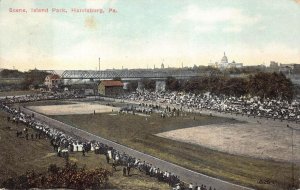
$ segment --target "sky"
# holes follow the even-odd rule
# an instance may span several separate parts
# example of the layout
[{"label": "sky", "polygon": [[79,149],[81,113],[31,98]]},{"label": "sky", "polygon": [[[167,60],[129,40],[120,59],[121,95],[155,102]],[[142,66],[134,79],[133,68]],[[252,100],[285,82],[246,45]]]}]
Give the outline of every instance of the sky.
[{"label": "sky", "polygon": [[[15,68],[20,70],[41,69],[65,70],[63,69],[93,70],[98,69],[98,62],[100,56],[101,69],[140,68],[147,68],[160,67],[162,62],[166,67],[175,67],[201,65],[206,65],[210,62],[219,62],[225,51],[229,61],[241,62],[247,65],[269,64],[271,60],[282,63],[300,63],[300,0],[148,0],[0,0],[0,68]],[[84,8],[103,9],[105,13],[71,13],[72,8]],[[32,13],[31,8],[49,8],[49,13]],[[10,13],[9,8],[18,9],[26,9],[27,13]],[[52,8],[60,9],[64,8],[69,12],[65,13],[52,12]],[[110,8],[118,11],[108,13]]]}]

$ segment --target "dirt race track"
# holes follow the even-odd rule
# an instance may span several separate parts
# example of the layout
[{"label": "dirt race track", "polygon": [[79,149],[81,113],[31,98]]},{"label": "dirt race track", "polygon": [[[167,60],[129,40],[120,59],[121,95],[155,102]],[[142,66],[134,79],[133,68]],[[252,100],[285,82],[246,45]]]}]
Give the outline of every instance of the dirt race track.
[{"label": "dirt race track", "polygon": [[94,112],[98,113],[102,113],[115,111],[119,111],[120,108],[116,107],[108,106],[90,102],[83,102],[77,103],[79,102],[73,102],[74,104],[59,105],[55,105],[35,106],[28,106],[28,108],[39,113],[41,113],[47,115],[62,115],[81,114],[93,114]]}]

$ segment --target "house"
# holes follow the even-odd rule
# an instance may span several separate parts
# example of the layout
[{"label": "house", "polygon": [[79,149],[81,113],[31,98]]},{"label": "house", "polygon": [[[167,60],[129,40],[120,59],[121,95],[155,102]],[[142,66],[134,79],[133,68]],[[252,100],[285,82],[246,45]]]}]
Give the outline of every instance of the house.
[{"label": "house", "polygon": [[123,93],[123,83],[120,81],[109,80],[100,81],[100,82],[98,86],[98,91],[99,95],[110,96],[115,96],[119,95]]},{"label": "house", "polygon": [[53,74],[49,75],[46,76],[44,84],[49,88],[47,89],[51,89],[55,87],[57,88],[61,83],[62,81],[59,75]]}]

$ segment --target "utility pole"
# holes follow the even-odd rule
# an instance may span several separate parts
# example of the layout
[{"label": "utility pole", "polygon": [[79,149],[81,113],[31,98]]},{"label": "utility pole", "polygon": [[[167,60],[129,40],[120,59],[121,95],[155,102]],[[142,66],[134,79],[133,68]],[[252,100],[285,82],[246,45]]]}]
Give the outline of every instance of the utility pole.
[{"label": "utility pole", "polygon": [[[101,82],[101,73],[100,68],[101,70],[100,65],[100,56],[99,59],[99,72],[98,70],[99,74],[99,82]],[[97,93],[96,93],[98,90],[98,86],[96,83],[95,92],[95,99],[96,101]],[[99,98],[100,100],[100,97]]]},{"label": "utility pole", "polygon": [[295,181],[294,170],[294,139],[293,141],[294,137],[294,130],[292,127],[292,184],[294,189],[295,185]]},{"label": "utility pole", "polygon": [[100,56],[99,58],[99,72],[100,70]]},{"label": "utility pole", "polygon": [[297,129],[290,126],[288,124],[287,127],[288,128],[292,130],[292,141],[291,139],[292,146],[291,144],[292,152],[292,188],[295,189],[296,189],[295,182],[294,166],[294,130],[299,131],[300,131],[300,129]]}]

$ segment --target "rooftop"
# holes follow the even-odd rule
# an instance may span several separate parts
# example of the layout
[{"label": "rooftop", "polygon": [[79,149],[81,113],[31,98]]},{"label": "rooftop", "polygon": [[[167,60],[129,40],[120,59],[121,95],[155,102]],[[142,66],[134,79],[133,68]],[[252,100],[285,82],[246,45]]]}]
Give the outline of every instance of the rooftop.
[{"label": "rooftop", "polygon": [[101,85],[102,84],[107,87],[118,86],[119,87],[123,87],[123,83],[121,81],[107,80],[103,80],[105,81],[101,81]]},{"label": "rooftop", "polygon": [[51,80],[56,80],[60,79],[60,76],[55,74],[54,75],[53,74],[45,76]]}]

